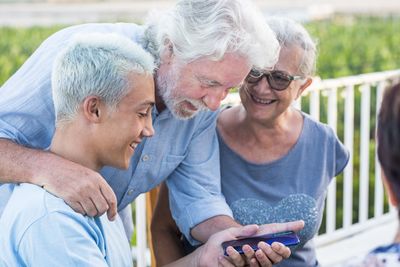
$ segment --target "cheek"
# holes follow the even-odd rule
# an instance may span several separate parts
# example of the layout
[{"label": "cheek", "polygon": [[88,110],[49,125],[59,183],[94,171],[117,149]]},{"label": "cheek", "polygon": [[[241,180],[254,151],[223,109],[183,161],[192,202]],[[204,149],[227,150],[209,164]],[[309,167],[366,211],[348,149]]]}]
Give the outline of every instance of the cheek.
[{"label": "cheek", "polygon": [[130,129],[130,134],[135,136],[135,137],[139,136],[143,129],[145,124],[143,120],[143,122],[139,119],[135,119],[131,121],[129,129]]},{"label": "cheek", "polygon": [[204,96],[204,93],[205,89],[200,86],[199,84],[194,81],[186,80],[179,80],[176,87],[174,90],[173,94],[178,97],[181,97],[193,99],[199,99]]}]

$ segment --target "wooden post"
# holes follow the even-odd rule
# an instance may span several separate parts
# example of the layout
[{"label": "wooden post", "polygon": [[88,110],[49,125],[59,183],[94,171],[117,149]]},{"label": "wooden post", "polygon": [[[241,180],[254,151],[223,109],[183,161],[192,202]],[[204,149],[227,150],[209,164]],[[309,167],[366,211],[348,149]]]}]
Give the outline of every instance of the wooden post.
[{"label": "wooden post", "polygon": [[151,267],[155,267],[157,266],[156,262],[153,248],[152,244],[152,240],[150,228],[151,221],[153,213],[157,200],[159,189],[159,187],[157,187],[147,193],[146,194],[146,203],[147,223],[147,232],[148,242],[150,250],[151,256]]}]

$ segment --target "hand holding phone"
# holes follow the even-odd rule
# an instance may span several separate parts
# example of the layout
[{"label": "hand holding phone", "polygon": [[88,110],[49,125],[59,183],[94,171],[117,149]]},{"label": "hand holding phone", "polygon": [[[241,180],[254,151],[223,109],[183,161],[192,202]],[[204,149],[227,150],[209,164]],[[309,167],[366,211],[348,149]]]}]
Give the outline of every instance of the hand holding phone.
[{"label": "hand holding phone", "polygon": [[222,246],[224,250],[224,253],[227,257],[226,248],[231,245],[239,254],[244,254],[243,249],[242,251],[242,246],[248,244],[255,252],[258,248],[258,243],[262,241],[270,245],[274,242],[279,242],[286,246],[292,246],[296,245],[300,243],[300,241],[296,233],[295,234],[293,231],[283,232],[263,235],[250,237],[241,239],[233,240],[222,243]]}]

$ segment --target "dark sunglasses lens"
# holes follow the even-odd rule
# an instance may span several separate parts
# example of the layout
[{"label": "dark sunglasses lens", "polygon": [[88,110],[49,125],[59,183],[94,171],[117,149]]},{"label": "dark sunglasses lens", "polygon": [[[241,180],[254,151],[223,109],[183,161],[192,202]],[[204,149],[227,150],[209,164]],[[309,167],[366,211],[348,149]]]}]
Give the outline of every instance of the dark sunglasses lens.
[{"label": "dark sunglasses lens", "polygon": [[269,78],[268,81],[271,87],[277,90],[283,90],[287,88],[290,85],[291,81],[290,76],[282,72],[271,72],[269,76],[267,77]]},{"label": "dark sunglasses lens", "polygon": [[250,83],[256,83],[262,78],[263,74],[262,72],[255,70],[251,70],[247,77],[246,76],[246,81]]}]

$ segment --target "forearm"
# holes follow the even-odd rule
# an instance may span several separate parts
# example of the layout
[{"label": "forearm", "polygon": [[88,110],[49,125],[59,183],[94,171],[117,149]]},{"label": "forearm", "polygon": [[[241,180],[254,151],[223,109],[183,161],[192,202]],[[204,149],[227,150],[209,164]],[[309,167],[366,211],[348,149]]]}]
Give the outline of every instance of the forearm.
[{"label": "forearm", "polygon": [[199,251],[203,248],[201,248],[194,251],[194,252],[182,258],[167,265],[160,265],[157,263],[158,266],[169,267],[185,267],[189,266],[198,267],[206,266],[205,264],[201,264],[199,261],[200,256],[201,252]]},{"label": "forearm", "polygon": [[186,255],[182,244],[180,239],[177,233],[173,232],[166,232],[159,229],[157,230],[152,230],[152,237],[154,254],[156,259],[157,265],[160,266],[166,265],[183,257]]},{"label": "forearm", "polygon": [[0,183],[20,183],[25,182],[39,184],[39,177],[41,177],[41,173],[47,168],[54,165],[55,161],[62,159],[48,152],[37,150],[24,147],[6,139],[0,139],[0,149],[1,153],[0,162]]},{"label": "forearm", "polygon": [[192,227],[191,233],[192,237],[201,242],[204,243],[208,240],[210,236],[216,233],[231,227],[235,227],[242,226],[232,218],[228,216],[222,215],[220,216],[216,216],[209,219],[197,225],[193,228]]},{"label": "forearm", "polygon": [[115,194],[111,188],[100,174],[90,169],[79,164],[65,159],[55,154],[49,152],[27,148],[16,144],[8,140],[0,139],[0,149],[1,153],[0,162],[0,183],[21,183],[25,182],[35,184],[43,187],[52,194],[61,198],[77,212],[91,216],[98,216],[107,211],[109,219],[113,219],[117,212],[117,203]]},{"label": "forearm", "polygon": [[181,234],[175,222],[172,217],[169,206],[168,190],[164,182],[160,188],[156,205],[153,214],[151,225],[152,243],[155,256],[158,266],[162,266],[168,264],[181,258],[185,256],[185,253],[180,237]]}]

